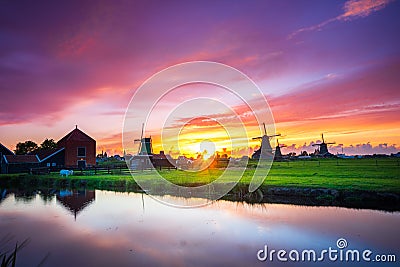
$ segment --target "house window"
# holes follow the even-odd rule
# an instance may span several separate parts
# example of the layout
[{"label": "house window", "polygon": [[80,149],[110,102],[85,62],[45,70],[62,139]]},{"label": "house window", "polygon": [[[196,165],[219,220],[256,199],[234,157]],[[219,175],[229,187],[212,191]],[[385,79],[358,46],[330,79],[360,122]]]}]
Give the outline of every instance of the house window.
[{"label": "house window", "polygon": [[77,156],[80,157],[86,157],[86,147],[78,147],[77,150]]},{"label": "house window", "polygon": [[51,164],[53,168],[54,167],[56,166],[56,163],[53,163]]},{"label": "house window", "polygon": [[50,167],[50,163],[47,163],[47,167]]}]

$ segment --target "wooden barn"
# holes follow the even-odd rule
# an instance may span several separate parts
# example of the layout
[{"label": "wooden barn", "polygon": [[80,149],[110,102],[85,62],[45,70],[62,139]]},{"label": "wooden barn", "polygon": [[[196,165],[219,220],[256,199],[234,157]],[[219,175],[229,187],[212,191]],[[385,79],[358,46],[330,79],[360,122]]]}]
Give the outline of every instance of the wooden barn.
[{"label": "wooden barn", "polygon": [[49,149],[42,151],[38,151],[37,155],[39,159],[41,167],[64,168],[65,164],[65,148],[63,147],[61,148],[53,149]]},{"label": "wooden barn", "polygon": [[16,155],[5,147],[0,144],[1,162],[1,173],[33,172],[36,170],[44,169],[49,170],[49,168],[55,169],[66,168],[82,169],[96,164],[96,141],[81,130],[77,127],[57,142],[57,148],[53,149],[41,150],[35,155]]},{"label": "wooden barn", "polygon": [[35,155],[3,155],[3,160],[1,166],[2,173],[23,173],[30,172],[30,170],[34,168],[38,168],[40,163],[39,158]]},{"label": "wooden barn", "polygon": [[40,161],[42,167],[69,168],[77,168],[82,169],[88,166],[94,166],[96,163],[96,141],[92,138],[82,131],[77,127],[57,142],[57,149],[51,149],[43,151],[39,151],[37,155]]},{"label": "wooden barn", "polygon": [[58,149],[60,150],[64,148],[64,167],[69,168],[84,168],[87,166],[94,166],[96,163],[96,141],[92,138],[82,131],[77,127],[57,142]]}]

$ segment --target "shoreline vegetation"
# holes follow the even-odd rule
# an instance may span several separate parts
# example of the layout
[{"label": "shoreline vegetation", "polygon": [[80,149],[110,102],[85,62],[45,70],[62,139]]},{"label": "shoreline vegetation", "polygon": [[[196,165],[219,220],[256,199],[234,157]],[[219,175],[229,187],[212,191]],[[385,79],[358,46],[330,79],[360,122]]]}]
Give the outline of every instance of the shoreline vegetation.
[{"label": "shoreline vegetation", "polygon": [[[275,203],[318,206],[337,206],[341,207],[373,209],[389,211],[400,211],[400,168],[399,159],[391,158],[384,159],[326,159],[283,162],[274,162],[272,167],[263,184],[254,193],[249,193],[248,188],[253,173],[256,167],[256,161],[250,161],[242,178],[236,186],[226,195],[222,199],[230,201],[244,201],[250,203]],[[57,173],[53,173],[41,175],[19,174],[0,174],[0,188],[12,189],[22,192],[30,193],[39,191],[45,194],[63,188],[79,188],[142,193],[143,191],[138,185],[133,177],[117,168],[111,172],[95,174],[83,171],[76,171],[73,176],[62,177]],[[178,170],[164,170],[158,171],[164,178],[178,185],[193,187],[209,183],[217,178],[222,173],[224,169],[208,169],[197,173]],[[133,176],[138,176],[142,179],[148,179],[155,191],[151,194],[176,196],[178,192],[167,192],[157,185],[157,181],[149,171],[134,172]]]}]

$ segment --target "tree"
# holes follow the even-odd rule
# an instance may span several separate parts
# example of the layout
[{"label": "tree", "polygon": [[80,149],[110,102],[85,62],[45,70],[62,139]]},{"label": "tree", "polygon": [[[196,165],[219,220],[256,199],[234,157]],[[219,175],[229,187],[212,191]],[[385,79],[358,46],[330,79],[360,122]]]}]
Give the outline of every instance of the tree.
[{"label": "tree", "polygon": [[47,138],[41,143],[40,148],[40,150],[53,149],[57,148],[57,143],[52,139],[47,139]]},{"label": "tree", "polygon": [[39,147],[38,146],[35,142],[28,140],[30,141],[20,142],[16,145],[16,149],[14,150],[15,154],[20,155],[24,155],[29,153],[33,153],[37,151]]}]

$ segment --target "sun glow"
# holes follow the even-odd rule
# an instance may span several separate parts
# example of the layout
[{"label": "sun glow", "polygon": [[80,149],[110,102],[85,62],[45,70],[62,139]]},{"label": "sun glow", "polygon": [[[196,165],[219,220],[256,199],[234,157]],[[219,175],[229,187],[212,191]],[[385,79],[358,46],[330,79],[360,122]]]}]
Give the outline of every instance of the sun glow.
[{"label": "sun glow", "polygon": [[204,159],[208,159],[215,155],[215,145],[212,141],[208,140],[203,140],[199,145],[200,154],[202,155]]},{"label": "sun glow", "polygon": [[[183,125],[177,137],[169,136],[162,140],[164,149],[173,155],[184,155],[187,157],[197,158],[201,158],[206,160],[211,158],[218,153],[232,149],[232,144],[229,136],[225,128],[217,122],[207,126],[198,126],[199,122],[205,118],[196,118]],[[173,145],[177,142],[177,146]]]}]

